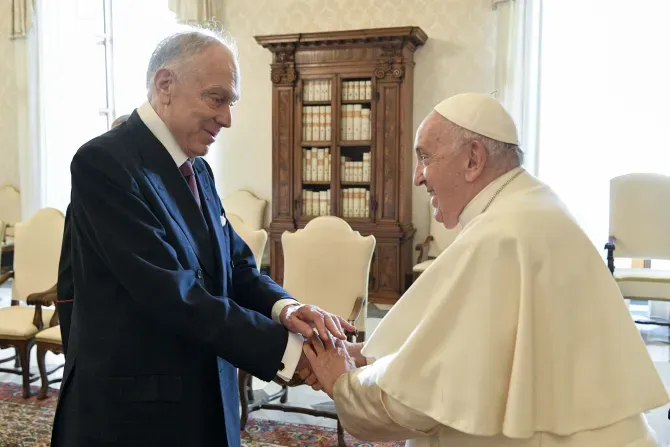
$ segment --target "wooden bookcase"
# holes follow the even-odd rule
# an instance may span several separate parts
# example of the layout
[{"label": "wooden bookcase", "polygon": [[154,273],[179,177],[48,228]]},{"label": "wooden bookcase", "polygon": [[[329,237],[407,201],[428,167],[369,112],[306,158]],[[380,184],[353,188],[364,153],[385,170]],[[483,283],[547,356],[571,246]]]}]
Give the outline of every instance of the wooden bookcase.
[{"label": "wooden bookcase", "polygon": [[[373,234],[377,242],[370,273],[369,301],[392,304],[400,297],[411,280],[413,227],[412,221],[413,81],[414,53],[428,38],[418,26],[347,31],[257,36],[256,42],[273,53],[271,67],[272,97],[272,221],[270,227],[271,275],[279,284],[283,283],[282,233],[302,228],[318,213],[336,215],[348,221],[352,228],[364,235]],[[323,168],[309,169],[319,164],[302,164],[307,151],[318,157],[320,148],[323,155]],[[321,126],[303,122],[309,115],[330,122]],[[343,171],[341,157],[346,157],[353,168]],[[369,132],[364,132],[366,115],[369,114]],[[330,165],[325,169],[326,149],[330,155]],[[363,160],[367,157],[369,161],[367,172]],[[319,205],[314,207],[315,195]],[[309,128],[318,130],[308,134]]]}]

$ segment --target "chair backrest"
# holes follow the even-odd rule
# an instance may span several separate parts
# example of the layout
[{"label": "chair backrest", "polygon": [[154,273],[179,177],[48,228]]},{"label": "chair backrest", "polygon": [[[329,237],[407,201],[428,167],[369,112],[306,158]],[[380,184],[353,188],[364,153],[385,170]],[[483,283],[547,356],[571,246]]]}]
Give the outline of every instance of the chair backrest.
[{"label": "chair backrest", "polygon": [[614,257],[652,259],[670,259],[670,208],[668,204],[670,200],[670,177],[656,174],[633,173],[612,178],[610,182],[610,199],[609,236],[616,238]]},{"label": "chair backrest", "polygon": [[429,245],[428,256],[431,258],[437,258],[445,249],[451,245],[461,230],[460,224],[453,229],[448,229],[441,223],[436,220],[434,216],[434,208],[429,204],[430,221],[429,234],[434,237],[432,241]]},{"label": "chair backrest", "polygon": [[257,266],[260,271],[260,265],[267,241],[268,235],[266,231],[262,229],[256,230],[253,229],[244,223],[240,217],[234,214],[226,214],[228,221],[233,227],[238,234],[247,244],[253,253]]},{"label": "chair backrest", "polygon": [[[284,288],[302,303],[314,304],[345,319],[349,317],[358,296],[365,298],[367,302],[369,274],[371,262],[376,243],[374,236],[363,236],[358,232],[353,230],[346,221],[334,216],[321,216],[310,221],[304,229],[300,229],[293,233],[285,231],[282,235],[282,245],[284,260]],[[359,330],[365,331],[366,304],[356,325]]]},{"label": "chair backrest", "polygon": [[222,200],[226,216],[230,213],[239,216],[246,225],[255,230],[263,228],[264,217],[267,204],[267,201],[259,198],[249,191],[243,190],[238,190],[229,195]]},{"label": "chair backrest", "polygon": [[0,187],[0,220],[4,221],[6,225],[13,225],[21,220],[21,215],[20,192],[13,186],[8,184]]},{"label": "chair backrest", "polygon": [[16,224],[14,244],[14,273],[12,299],[24,301],[32,293],[44,291],[52,287],[57,283],[59,262],[64,228],[64,216],[60,211],[53,208],[45,208],[38,211],[28,220]]}]

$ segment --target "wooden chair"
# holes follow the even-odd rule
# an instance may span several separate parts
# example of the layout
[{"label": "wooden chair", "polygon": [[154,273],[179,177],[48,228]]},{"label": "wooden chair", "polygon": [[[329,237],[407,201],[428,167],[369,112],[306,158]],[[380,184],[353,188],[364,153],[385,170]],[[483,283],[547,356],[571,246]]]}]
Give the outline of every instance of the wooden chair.
[{"label": "wooden chair", "polygon": [[[35,338],[36,354],[41,381],[41,387],[37,399],[42,400],[47,397],[48,388],[50,384],[61,382],[61,378],[49,380],[50,375],[64,367],[64,363],[57,366],[50,371],[46,370],[46,353],[50,351],[56,354],[63,354],[63,348],[61,330],[58,319],[58,312],[56,308],[47,329],[42,330],[36,334]],[[50,289],[40,293],[31,294],[27,300],[27,304],[36,306],[36,312],[40,312],[42,307],[47,307],[56,306],[57,298],[57,286],[54,286]]]},{"label": "wooden chair", "polygon": [[[317,305],[323,309],[343,317],[358,328],[357,341],[364,341],[369,273],[372,257],[376,243],[374,236],[364,237],[352,229],[345,220],[333,216],[316,217],[308,223],[305,228],[294,233],[286,232],[282,235],[282,244],[284,256],[284,288],[302,303]],[[283,386],[281,391],[271,396],[266,396],[262,393],[254,393],[252,389],[252,376],[240,370],[239,383],[242,407],[241,428],[244,429],[249,413],[261,409],[279,410],[337,419],[337,414],[333,405],[326,409],[304,408],[286,405],[289,387]],[[345,447],[343,431],[338,419],[338,444]],[[279,404],[269,403],[277,399],[281,400]],[[351,333],[348,338],[352,342],[354,338]]]},{"label": "wooden chair", "polygon": [[35,342],[34,336],[42,329],[56,322],[55,310],[41,308],[41,305],[31,306],[21,306],[20,301],[32,300],[32,295],[49,289],[57,282],[58,269],[64,224],[64,216],[60,211],[48,207],[35,213],[29,220],[16,224],[14,270],[0,276],[0,285],[13,277],[11,307],[0,308],[0,348],[13,347],[16,351],[16,356],[0,360],[0,364],[13,360],[18,360],[14,369],[1,368],[0,372],[5,372],[22,375],[23,381],[23,397],[27,399],[30,395],[29,385],[34,380],[30,374],[30,351]]},{"label": "wooden chair", "polygon": [[418,253],[417,262],[413,268],[413,280],[416,280],[433,262],[445,249],[451,245],[461,230],[460,224],[452,230],[447,229],[444,225],[436,220],[434,216],[434,208],[429,203],[430,222],[429,233],[424,242],[416,245],[415,249]]},{"label": "wooden chair", "polygon": [[14,227],[20,220],[21,209],[20,202],[20,193],[14,186],[7,184],[0,187],[0,219],[4,224],[4,230],[0,238],[0,274],[11,270],[13,262],[13,247]]},{"label": "wooden chair", "polygon": [[[667,205],[670,195],[670,177],[657,174],[634,173],[615,177],[610,182],[609,238],[606,246],[608,267],[619,285],[622,296],[627,299],[670,302],[670,270],[634,267],[615,269],[615,257],[648,260],[670,260],[670,209]],[[635,317],[635,323],[670,326],[670,320],[663,318],[653,318]]]},{"label": "wooden chair", "polygon": [[258,268],[260,271],[260,265],[265,249],[266,244],[268,239],[268,235],[266,231],[262,229],[257,229],[255,230],[249,226],[238,216],[227,212],[227,217],[229,224],[231,224],[240,237],[244,240],[251,250],[254,256]]}]

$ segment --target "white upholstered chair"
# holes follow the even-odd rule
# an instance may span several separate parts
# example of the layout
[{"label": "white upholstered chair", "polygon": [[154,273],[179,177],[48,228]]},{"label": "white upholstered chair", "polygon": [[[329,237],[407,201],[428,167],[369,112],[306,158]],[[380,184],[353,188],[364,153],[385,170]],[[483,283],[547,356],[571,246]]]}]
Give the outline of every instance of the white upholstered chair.
[{"label": "white upholstered chair", "polygon": [[[16,224],[15,238],[14,265],[13,270],[0,276],[0,285],[13,277],[11,306],[0,309],[0,347],[14,347],[17,352],[19,369],[0,368],[1,372],[21,374],[23,378],[23,396],[27,398],[30,394],[29,385],[32,380],[29,371],[30,350],[35,342],[34,337],[41,330],[57,324],[57,317],[54,310],[41,308],[41,305],[29,306],[22,305],[30,300],[32,296],[53,288],[57,282],[59,261],[64,227],[64,215],[59,211],[50,207],[38,211],[30,219]],[[0,360],[3,363],[16,359],[16,356]]]},{"label": "white upholstered chair", "polygon": [[254,229],[244,223],[240,217],[234,214],[227,213],[226,215],[229,223],[250,248],[254,256],[258,269],[260,269],[260,265],[268,238],[268,235],[266,231],[262,229]]},{"label": "white upholstered chair", "polygon": [[432,205],[429,204],[429,220],[430,222],[429,233],[424,242],[416,245],[415,250],[419,252],[416,263],[413,268],[413,278],[415,279],[429,267],[434,261],[445,249],[451,245],[461,230],[460,225],[451,230],[446,228],[443,224],[439,222],[435,219]]},{"label": "white upholstered chair", "polygon": [[[310,221],[305,228],[292,233],[286,231],[282,236],[282,245],[284,257],[284,288],[301,303],[313,304],[340,316],[356,326],[359,334],[357,341],[364,339],[370,265],[376,243],[374,236],[363,236],[358,232],[353,230],[346,221],[334,216],[321,216]],[[250,412],[259,409],[278,409],[337,419],[337,415],[334,409],[321,409],[299,408],[284,405],[268,404],[271,400],[280,399],[282,404],[286,402],[287,387],[283,386],[282,391],[259,401],[251,393],[251,377],[241,371],[240,380],[240,394],[242,402],[242,429]],[[338,421],[338,441],[340,446],[344,446],[344,438],[341,426]],[[249,402],[250,395],[257,400]]]},{"label": "white upholstered chair", "polygon": [[257,230],[263,228],[264,217],[267,204],[267,201],[259,198],[249,191],[243,190],[238,190],[225,197],[222,201],[227,217],[228,213],[237,215],[244,223],[252,229]]},{"label": "white upholstered chair", "polygon": [[[670,192],[670,177],[656,174],[633,173],[616,177],[610,180],[609,240],[606,245],[608,266],[618,284],[624,298],[654,301],[670,301],[670,270],[646,268],[615,268],[615,258],[626,258],[648,260],[670,260]],[[635,318],[637,323],[644,324],[653,324],[670,325],[667,320]]]}]

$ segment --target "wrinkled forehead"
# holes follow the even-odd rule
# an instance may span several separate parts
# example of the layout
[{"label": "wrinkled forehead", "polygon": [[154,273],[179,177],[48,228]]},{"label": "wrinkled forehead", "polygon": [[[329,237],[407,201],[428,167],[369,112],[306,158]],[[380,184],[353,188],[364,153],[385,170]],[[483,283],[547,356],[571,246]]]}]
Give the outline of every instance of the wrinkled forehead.
[{"label": "wrinkled forehead", "polygon": [[206,50],[194,57],[192,61],[195,71],[198,75],[199,82],[202,88],[209,89],[218,87],[229,90],[235,97],[239,96],[239,68],[236,59],[230,50],[223,45],[213,45]]},{"label": "wrinkled forehead", "polygon": [[432,153],[436,152],[443,147],[450,145],[453,140],[453,126],[449,126],[449,121],[438,113],[433,111],[426,117],[417,130],[415,141],[415,148],[425,153]]}]

